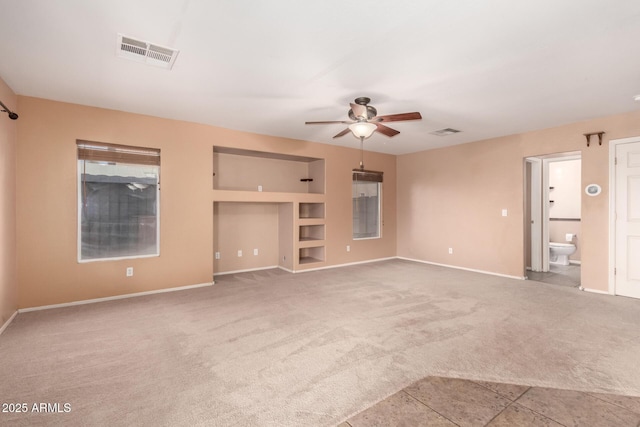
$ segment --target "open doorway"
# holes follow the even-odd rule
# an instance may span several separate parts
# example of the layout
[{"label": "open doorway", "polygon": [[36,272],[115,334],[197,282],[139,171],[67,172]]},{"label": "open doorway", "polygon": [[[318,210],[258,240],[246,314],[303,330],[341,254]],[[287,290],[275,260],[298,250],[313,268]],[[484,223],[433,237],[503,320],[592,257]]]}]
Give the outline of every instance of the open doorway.
[{"label": "open doorway", "polygon": [[525,158],[525,264],[526,270],[524,275],[529,279],[558,285],[580,287],[581,259],[580,249],[581,227],[581,201],[582,197],[581,170],[581,158],[579,152],[572,152],[530,157]]}]

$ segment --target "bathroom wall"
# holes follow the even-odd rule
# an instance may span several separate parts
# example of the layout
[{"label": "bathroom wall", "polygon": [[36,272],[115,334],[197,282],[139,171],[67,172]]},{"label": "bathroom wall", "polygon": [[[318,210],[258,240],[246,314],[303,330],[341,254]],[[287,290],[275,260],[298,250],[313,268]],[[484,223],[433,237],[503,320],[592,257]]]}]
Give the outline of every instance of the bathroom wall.
[{"label": "bathroom wall", "polygon": [[554,202],[550,204],[549,215],[549,219],[577,219],[581,218],[581,159],[572,159],[574,160],[553,161],[549,163],[549,200]]},{"label": "bathroom wall", "polygon": [[581,209],[582,186],[581,181],[581,160],[576,158],[571,160],[555,161],[549,163],[549,200],[554,202],[550,203],[549,216],[549,241],[566,243],[566,234],[575,234],[573,242],[577,248],[576,252],[569,259],[575,261],[580,261]]},{"label": "bathroom wall", "polygon": [[569,257],[571,261],[581,261],[581,221],[549,221],[549,240],[555,242],[567,243],[564,236],[568,233],[576,235],[575,236],[572,243],[576,245],[576,252]]}]

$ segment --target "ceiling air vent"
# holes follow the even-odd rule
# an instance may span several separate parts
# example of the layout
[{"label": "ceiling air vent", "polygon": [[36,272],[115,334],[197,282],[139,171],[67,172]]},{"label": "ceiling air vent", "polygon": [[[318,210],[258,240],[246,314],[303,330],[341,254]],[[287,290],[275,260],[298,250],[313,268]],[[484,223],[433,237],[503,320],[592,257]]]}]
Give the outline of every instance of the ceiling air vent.
[{"label": "ceiling air vent", "polygon": [[431,132],[430,133],[430,134],[438,136],[445,136],[450,135],[461,132],[461,131],[456,129],[450,128],[446,128],[438,130]]},{"label": "ceiling air vent", "polygon": [[118,33],[117,56],[128,59],[168,69],[171,69],[179,52],[178,50],[165,47],[150,43],[146,41],[138,40]]}]

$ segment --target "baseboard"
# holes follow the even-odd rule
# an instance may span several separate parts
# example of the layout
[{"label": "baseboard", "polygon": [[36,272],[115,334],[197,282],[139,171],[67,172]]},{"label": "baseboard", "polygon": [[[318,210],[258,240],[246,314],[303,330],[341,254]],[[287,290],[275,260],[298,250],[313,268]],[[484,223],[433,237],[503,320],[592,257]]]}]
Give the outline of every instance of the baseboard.
[{"label": "baseboard", "polygon": [[570,264],[581,265],[581,260],[569,260],[569,262]]},{"label": "baseboard", "polygon": [[578,289],[582,291],[599,294],[608,295],[612,295],[612,294],[606,291],[599,290],[586,288],[585,288],[581,286]]},{"label": "baseboard", "polygon": [[238,270],[221,272],[217,273],[214,273],[214,277],[219,276],[231,274],[241,273],[266,270],[277,268],[283,268],[277,265],[272,266],[261,267],[255,268]]},{"label": "baseboard", "polygon": [[496,276],[503,277],[520,280],[526,280],[526,276],[517,276],[509,275],[493,272],[481,270],[468,268],[457,266],[438,263],[409,258],[399,256],[397,259],[399,259],[421,263],[462,270],[491,275]]},{"label": "baseboard", "polygon": [[276,267],[284,271],[291,273],[295,273],[296,272],[292,270],[284,267],[282,266],[278,266]]},{"label": "baseboard", "polygon": [[163,293],[179,291],[210,286],[213,286],[214,282],[213,282],[163,289],[127,294],[113,296],[93,299],[76,301],[50,305],[25,308],[18,309],[18,313],[23,313],[58,308],[80,305],[96,303],[116,300],[143,296]]},{"label": "baseboard", "polygon": [[316,271],[330,269],[350,266],[370,263],[390,260],[397,259],[397,257],[387,257],[385,258],[381,258],[361,261],[341,264],[312,268],[301,270],[294,271],[294,273],[303,273],[312,271]]},{"label": "baseboard", "polygon": [[0,336],[9,325],[11,323],[18,313],[17,309],[10,317],[0,328]]}]

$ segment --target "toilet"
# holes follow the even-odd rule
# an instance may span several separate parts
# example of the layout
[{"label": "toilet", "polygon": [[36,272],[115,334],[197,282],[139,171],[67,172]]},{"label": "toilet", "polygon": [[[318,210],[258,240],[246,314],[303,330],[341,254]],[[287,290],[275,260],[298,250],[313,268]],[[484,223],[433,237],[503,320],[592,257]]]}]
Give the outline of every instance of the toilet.
[{"label": "toilet", "polygon": [[549,242],[549,263],[557,265],[569,265],[569,256],[573,254],[576,250],[575,244],[569,243]]}]

